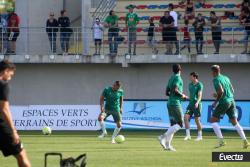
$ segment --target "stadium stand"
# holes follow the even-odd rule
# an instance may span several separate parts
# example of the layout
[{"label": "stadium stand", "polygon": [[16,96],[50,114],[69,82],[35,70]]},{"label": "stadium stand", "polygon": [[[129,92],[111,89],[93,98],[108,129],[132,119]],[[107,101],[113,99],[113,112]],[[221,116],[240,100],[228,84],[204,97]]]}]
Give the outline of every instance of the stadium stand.
[{"label": "stadium stand", "polygon": [[[200,4],[195,4],[195,14],[200,13],[205,17],[206,21],[208,21],[210,11],[215,11],[221,19],[222,23],[223,39],[221,42],[221,54],[238,54],[242,52],[243,48],[243,42],[244,28],[240,26],[238,21],[240,13],[241,6],[241,2],[238,0],[234,0],[230,1],[224,0],[219,1],[211,0],[207,0],[203,6]],[[184,19],[185,9],[185,5],[172,0],[167,1],[163,0],[134,0],[132,4],[136,6],[135,12],[137,13],[140,18],[140,22],[137,29],[137,55],[146,55],[151,53],[151,51],[147,44],[148,19],[152,16],[157,27],[159,24],[159,20],[165,11],[168,10],[168,4],[173,3],[175,7],[175,11],[179,14],[179,25],[178,40],[180,40],[180,44],[182,44],[183,36]],[[126,54],[127,50],[127,30],[125,27],[125,16],[128,10],[125,8],[132,2],[127,0],[117,0],[117,5],[114,9],[119,16],[119,21],[120,35],[125,37],[125,41],[119,45],[118,54],[122,55]],[[207,25],[204,31],[205,42],[204,47],[205,53],[212,54],[214,51],[211,34],[210,27]],[[157,47],[159,50],[159,54],[164,54],[165,47],[161,41],[161,30],[158,28],[156,28],[156,39]],[[104,36],[103,54],[107,54],[108,50],[107,31],[105,31]],[[196,53],[195,49],[194,32],[193,34],[194,28],[190,27],[192,42],[191,48],[193,54]],[[94,44],[91,45],[91,51],[94,47]],[[189,20],[192,25],[193,19]],[[188,52],[183,52],[184,55]]]}]

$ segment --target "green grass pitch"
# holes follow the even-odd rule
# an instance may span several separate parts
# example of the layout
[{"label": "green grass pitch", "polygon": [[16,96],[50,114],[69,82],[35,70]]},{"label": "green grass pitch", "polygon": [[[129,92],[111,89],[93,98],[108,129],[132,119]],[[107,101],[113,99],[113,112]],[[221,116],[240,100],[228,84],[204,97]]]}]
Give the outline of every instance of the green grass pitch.
[{"label": "green grass pitch", "polygon": [[[120,133],[126,137],[126,142],[122,144],[110,144],[110,136],[113,132],[109,130],[109,137],[103,140],[96,139],[99,132],[55,132],[50,136],[45,136],[40,133],[42,132],[21,132],[21,138],[27,151],[33,167],[44,167],[44,154],[47,152],[62,152],[64,157],[74,156],[75,157],[82,153],[87,153],[87,167],[162,167],[166,166],[173,167],[249,167],[250,163],[233,162],[215,163],[211,162],[211,153],[214,151],[231,151],[235,152],[240,151],[250,151],[250,150],[242,149],[242,142],[236,132],[228,132],[230,131],[223,132],[227,144],[224,148],[218,149],[212,149],[216,143],[216,139],[213,132],[204,132],[204,140],[200,142],[196,142],[193,140],[196,136],[196,131],[192,131],[192,135],[193,137],[191,141],[183,141],[184,131],[179,132],[174,136],[173,146],[176,148],[177,152],[168,152],[164,151],[157,140],[157,136],[163,133],[165,131],[123,131]],[[12,157],[5,158],[0,154],[0,167],[15,167],[16,165],[15,159]],[[54,157],[49,158],[49,163],[48,167],[59,167],[59,161]],[[245,134],[250,137],[250,131]]]}]

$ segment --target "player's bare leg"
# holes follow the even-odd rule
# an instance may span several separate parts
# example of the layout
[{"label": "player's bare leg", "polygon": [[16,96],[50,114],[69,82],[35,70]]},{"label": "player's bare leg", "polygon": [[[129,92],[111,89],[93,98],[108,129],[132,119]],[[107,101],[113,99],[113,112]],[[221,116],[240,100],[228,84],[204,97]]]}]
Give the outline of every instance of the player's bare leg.
[{"label": "player's bare leg", "polygon": [[202,139],[202,127],[200,119],[200,117],[195,117],[195,121],[197,126],[198,131],[198,135],[195,141],[201,141]]},{"label": "player's bare leg", "polygon": [[187,140],[191,140],[190,129],[190,125],[189,121],[190,119],[190,115],[189,114],[185,114],[184,119],[185,126],[186,132],[186,137],[184,138],[185,142]]},{"label": "player's bare leg", "polygon": [[31,167],[31,165],[29,161],[25,150],[23,149],[19,154],[14,157],[17,159],[18,165],[20,167]]},{"label": "player's bare leg", "polygon": [[100,56],[101,48],[101,42],[99,40],[98,47],[98,53]]},{"label": "player's bare leg", "polygon": [[243,141],[243,148],[248,149],[246,148],[250,147],[250,145],[247,139],[246,138],[245,134],[242,127],[241,127],[236,118],[232,119],[230,119],[230,121],[235,128],[239,135]]}]

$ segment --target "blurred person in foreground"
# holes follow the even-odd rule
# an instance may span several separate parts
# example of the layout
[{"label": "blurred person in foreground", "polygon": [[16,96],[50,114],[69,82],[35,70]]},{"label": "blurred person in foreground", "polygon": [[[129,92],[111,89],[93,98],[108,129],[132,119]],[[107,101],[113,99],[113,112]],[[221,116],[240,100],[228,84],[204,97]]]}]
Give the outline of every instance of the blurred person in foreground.
[{"label": "blurred person in foreground", "polygon": [[25,150],[15,127],[13,121],[12,116],[10,111],[9,100],[9,93],[10,91],[8,82],[11,80],[13,75],[14,75],[16,68],[14,64],[6,60],[5,60],[1,62],[0,63],[0,149],[5,157],[12,155],[13,156],[17,159],[18,166],[21,167],[31,167],[31,165],[28,158]]}]

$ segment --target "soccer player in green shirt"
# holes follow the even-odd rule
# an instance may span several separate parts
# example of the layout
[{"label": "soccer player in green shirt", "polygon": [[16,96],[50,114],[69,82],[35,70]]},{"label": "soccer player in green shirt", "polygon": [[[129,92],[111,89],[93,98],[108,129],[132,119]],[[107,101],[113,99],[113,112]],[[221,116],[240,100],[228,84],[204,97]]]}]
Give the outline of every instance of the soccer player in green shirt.
[{"label": "soccer player in green shirt", "polygon": [[166,95],[169,96],[168,102],[167,105],[170,121],[171,125],[165,134],[164,134],[158,138],[162,147],[166,150],[169,151],[177,151],[172,147],[171,142],[175,133],[183,127],[183,118],[182,114],[181,101],[187,99],[188,97],[184,94],[183,93],[183,81],[181,77],[181,66],[178,64],[174,64],[172,69],[174,73],[169,80],[167,86],[166,91]]},{"label": "soccer player in green shirt", "polygon": [[189,99],[189,104],[187,108],[187,110],[185,114],[184,119],[186,131],[186,138],[185,136],[184,140],[191,140],[190,129],[190,123],[189,125],[190,117],[192,117],[194,115],[198,131],[198,136],[196,139],[196,141],[198,141],[202,140],[202,128],[200,120],[201,114],[201,107],[202,109],[201,103],[203,87],[203,85],[198,79],[198,73],[194,72],[193,71],[190,75],[190,78],[191,82],[189,85],[189,90],[190,94]]},{"label": "soccer player in green shirt", "polygon": [[[102,94],[100,98],[100,106],[101,112],[99,116],[98,120],[100,123],[101,128],[102,130],[102,134],[98,137],[100,138],[104,138],[107,134],[104,121],[108,116],[112,115],[113,118],[115,123],[116,123],[116,127],[113,133],[111,143],[115,143],[115,137],[117,136],[121,129],[121,117],[123,110],[123,99],[124,93],[122,89],[121,88],[121,82],[116,80],[112,87],[107,87],[104,89]],[[104,104],[104,100],[106,100],[105,107]]]},{"label": "soccer player in green shirt", "polygon": [[243,148],[247,149],[250,145],[246,138],[245,134],[242,127],[240,125],[237,120],[236,107],[233,94],[234,94],[234,90],[229,78],[226,76],[221,74],[221,70],[219,65],[213,65],[211,68],[212,74],[214,78],[213,81],[214,86],[216,93],[213,95],[216,99],[212,105],[214,109],[211,119],[211,124],[218,139],[218,144],[214,148],[218,148],[226,145],[222,135],[221,130],[218,124],[220,117],[226,114],[228,115],[230,121],[237,131],[243,141]]},{"label": "soccer player in green shirt", "polygon": [[129,43],[128,52],[131,56],[131,45],[133,44],[134,49],[133,51],[133,55],[136,55],[136,45],[137,35],[136,33],[137,27],[136,27],[139,22],[139,18],[137,14],[134,11],[135,6],[133,5],[129,5],[127,8],[129,9],[129,13],[127,13],[125,20],[126,27],[128,28],[128,39]]}]

